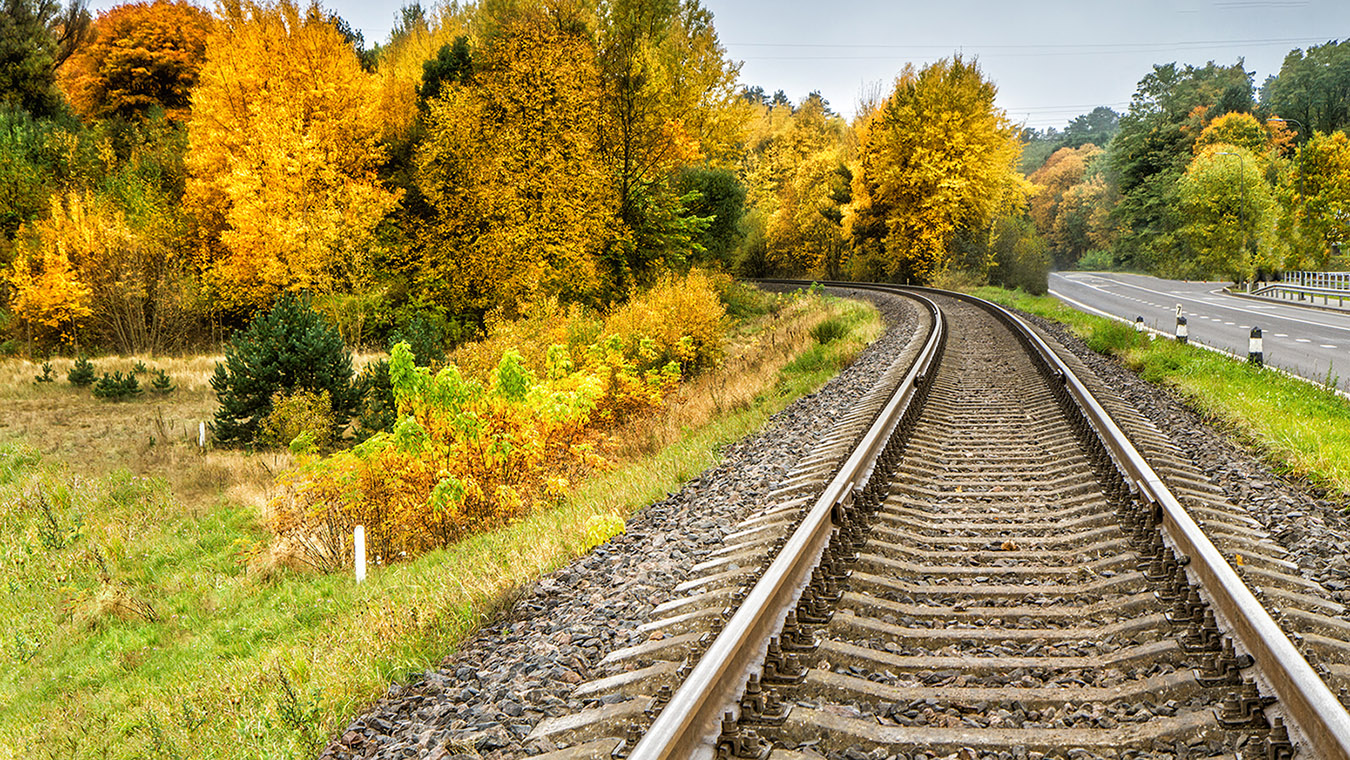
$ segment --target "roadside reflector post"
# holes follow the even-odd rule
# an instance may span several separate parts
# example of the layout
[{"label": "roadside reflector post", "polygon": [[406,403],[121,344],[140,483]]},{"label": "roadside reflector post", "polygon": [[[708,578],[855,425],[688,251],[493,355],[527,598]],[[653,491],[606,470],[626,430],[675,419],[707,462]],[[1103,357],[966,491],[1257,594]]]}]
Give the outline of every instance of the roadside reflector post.
[{"label": "roadside reflector post", "polygon": [[1144,318],[1141,316],[1137,316],[1135,323],[1135,332],[1143,332],[1145,328]]},{"label": "roadside reflector post", "polygon": [[1248,361],[1259,367],[1263,365],[1263,345],[1262,332],[1260,326],[1254,326],[1250,333]]},{"label": "roadside reflector post", "polygon": [[1176,339],[1178,343],[1184,344],[1188,343],[1188,329],[1187,318],[1183,315],[1178,315],[1176,319]]},{"label": "roadside reflector post", "polygon": [[366,549],[364,527],[361,525],[357,525],[354,530],[354,556],[355,576],[357,583],[363,582],[366,576]]},{"label": "roadside reflector post", "polygon": [[204,421],[199,421],[199,427],[198,444],[199,448],[204,449],[206,442],[206,430]]}]

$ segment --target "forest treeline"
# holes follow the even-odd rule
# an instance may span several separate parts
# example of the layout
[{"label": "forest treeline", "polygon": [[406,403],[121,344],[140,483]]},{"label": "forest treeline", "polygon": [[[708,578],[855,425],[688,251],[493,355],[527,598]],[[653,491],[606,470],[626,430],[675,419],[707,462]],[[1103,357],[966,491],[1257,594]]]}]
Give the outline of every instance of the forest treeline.
[{"label": "forest treeline", "polygon": [[11,351],[163,351],[216,342],[291,292],[303,292],[352,347],[429,334],[451,344],[544,299],[604,309],[671,273],[701,266],[735,273],[930,282],[990,282],[1043,291],[1049,267],[1128,267],[1174,276],[1248,277],[1277,269],[1335,267],[1350,219],[1350,46],[1335,42],[1290,53],[1279,73],[1257,89],[1243,64],[1159,65],[1145,75],[1126,114],[1098,108],[1059,131],[1021,130],[996,104],[996,87],[976,61],[958,56],[902,72],[846,120],[815,92],[801,101],[743,86],[700,0],[504,0],[403,7],[388,40],[373,45],[322,6],[289,0],[220,0],[212,10],[173,0],[125,4],[96,15],[49,0],[0,0],[0,338]]}]

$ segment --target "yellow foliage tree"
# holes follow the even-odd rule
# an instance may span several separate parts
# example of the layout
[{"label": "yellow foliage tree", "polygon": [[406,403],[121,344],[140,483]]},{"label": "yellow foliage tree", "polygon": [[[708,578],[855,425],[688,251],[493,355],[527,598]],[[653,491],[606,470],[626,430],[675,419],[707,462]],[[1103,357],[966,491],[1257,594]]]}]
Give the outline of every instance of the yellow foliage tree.
[{"label": "yellow foliage tree", "polygon": [[247,0],[223,0],[194,95],[191,119],[187,203],[205,225],[208,274],[228,307],[252,310],[285,291],[305,289],[321,293],[357,286],[367,270],[375,227],[397,203],[397,195],[381,187],[375,172],[383,156],[378,141],[381,131],[374,80],[363,71],[353,50],[316,4],[303,10],[292,0],[269,4]]},{"label": "yellow foliage tree", "polygon": [[926,281],[949,265],[954,244],[961,234],[988,228],[1001,211],[1021,205],[1028,189],[1015,167],[1021,151],[1016,128],[994,104],[996,87],[984,78],[977,65],[955,56],[916,70],[908,64],[897,79],[893,92],[867,120],[860,134],[860,164],[854,183],[855,218],[852,227],[874,275]]},{"label": "yellow foliage tree", "polygon": [[1195,143],[1194,151],[1197,156],[1208,147],[1219,144],[1223,144],[1240,147],[1258,156],[1267,152],[1272,144],[1271,134],[1264,125],[1249,113],[1237,112],[1230,112],[1216,118],[1206,126]]},{"label": "yellow foliage tree", "polygon": [[390,42],[381,48],[376,75],[378,104],[385,142],[395,142],[408,138],[419,114],[417,89],[423,78],[424,64],[435,57],[440,49],[468,31],[466,15],[457,5],[438,6],[429,19],[421,6],[410,6],[404,9],[404,17],[391,35]]},{"label": "yellow foliage tree", "polygon": [[90,288],[77,271],[81,256],[93,254],[102,246],[101,236],[82,223],[84,215],[82,198],[77,197],[68,204],[56,196],[52,201],[51,216],[21,230],[16,242],[16,256],[6,277],[10,292],[9,306],[14,316],[25,325],[27,337],[41,344],[74,342],[79,327],[92,315]]},{"label": "yellow foliage tree", "polygon": [[1055,259],[1061,267],[1070,267],[1091,247],[1105,247],[1108,237],[1106,216],[1110,208],[1105,202],[1105,183],[1098,175],[1090,171],[1093,165],[1105,152],[1089,142],[1078,148],[1061,148],[1051,155],[1044,165],[1027,178],[1035,187],[1029,199],[1029,215],[1055,255]]},{"label": "yellow foliage tree", "polygon": [[476,71],[470,83],[451,83],[429,106],[425,138],[417,154],[418,189],[436,212],[425,234],[419,273],[424,290],[454,311],[516,310],[520,304],[544,294],[583,300],[597,288],[596,255],[614,235],[614,191],[596,150],[598,74],[584,29],[566,23],[549,11],[523,11],[494,37],[489,48],[476,56]]}]

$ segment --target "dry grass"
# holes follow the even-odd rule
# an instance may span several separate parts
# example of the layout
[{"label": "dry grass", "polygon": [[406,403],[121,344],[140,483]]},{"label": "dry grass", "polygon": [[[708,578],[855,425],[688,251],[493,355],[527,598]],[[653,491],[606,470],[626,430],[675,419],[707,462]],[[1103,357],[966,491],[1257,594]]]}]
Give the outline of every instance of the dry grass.
[{"label": "dry grass", "polygon": [[[844,306],[838,302],[825,302],[815,299],[792,299],[776,311],[734,335],[727,346],[724,359],[718,366],[682,384],[659,414],[631,423],[615,434],[613,443],[614,451],[621,460],[654,452],[681,438],[687,430],[701,427],[720,415],[749,408],[755,400],[772,387],[781,370],[813,344],[812,330],[827,319],[837,316]],[[858,350],[877,335],[865,329],[855,341]],[[839,357],[844,363],[851,360],[855,353]]]}]

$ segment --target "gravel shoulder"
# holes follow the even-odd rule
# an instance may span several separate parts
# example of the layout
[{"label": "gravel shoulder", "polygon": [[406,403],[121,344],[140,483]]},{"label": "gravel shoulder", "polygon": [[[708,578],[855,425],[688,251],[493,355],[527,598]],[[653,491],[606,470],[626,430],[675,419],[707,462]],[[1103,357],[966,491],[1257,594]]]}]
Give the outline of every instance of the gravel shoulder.
[{"label": "gravel shoulder", "polygon": [[818,393],[801,398],[773,417],[762,431],[721,450],[721,463],[686,484],[681,491],[632,515],[625,533],[522,590],[513,605],[444,660],[440,667],[408,683],[392,685],[385,696],[349,725],[320,755],[325,760],[426,757],[432,760],[515,757],[552,748],[524,746],[523,739],[542,718],[567,713],[574,685],[590,678],[593,669],[607,653],[642,641],[636,629],[653,607],[671,597],[674,586],[746,516],[768,505],[770,491],[833,423],[869,389],[908,342],[917,322],[917,307],[909,299],[881,294],[858,294],[877,305],[886,326],[885,333]]}]

